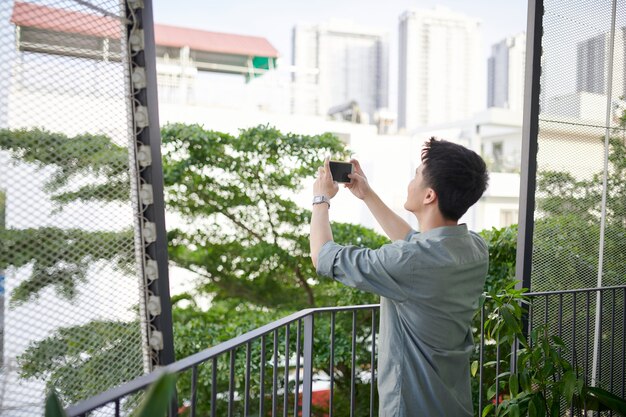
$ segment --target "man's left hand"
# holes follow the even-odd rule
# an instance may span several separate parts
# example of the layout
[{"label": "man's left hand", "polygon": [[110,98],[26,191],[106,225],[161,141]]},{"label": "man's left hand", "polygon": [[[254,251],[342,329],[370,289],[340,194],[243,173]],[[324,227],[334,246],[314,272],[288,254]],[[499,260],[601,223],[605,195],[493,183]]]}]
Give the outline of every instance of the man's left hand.
[{"label": "man's left hand", "polygon": [[314,183],[313,188],[314,195],[323,195],[330,199],[334,197],[337,193],[339,188],[337,182],[333,181],[329,162],[330,158],[328,156],[324,162],[324,166],[319,168],[317,177]]}]

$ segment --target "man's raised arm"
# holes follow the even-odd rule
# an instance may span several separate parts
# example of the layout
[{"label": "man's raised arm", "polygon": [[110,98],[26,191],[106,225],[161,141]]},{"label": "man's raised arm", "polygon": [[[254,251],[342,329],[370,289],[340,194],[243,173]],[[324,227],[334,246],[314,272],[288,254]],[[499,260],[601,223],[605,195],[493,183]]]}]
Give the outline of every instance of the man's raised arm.
[{"label": "man's raised arm", "polygon": [[398,240],[403,240],[411,230],[410,225],[403,219],[389,208],[371,188],[357,160],[354,159],[349,162],[354,163],[354,173],[348,175],[353,181],[345,186],[358,198],[362,199],[375,218],[389,238],[393,241]]}]

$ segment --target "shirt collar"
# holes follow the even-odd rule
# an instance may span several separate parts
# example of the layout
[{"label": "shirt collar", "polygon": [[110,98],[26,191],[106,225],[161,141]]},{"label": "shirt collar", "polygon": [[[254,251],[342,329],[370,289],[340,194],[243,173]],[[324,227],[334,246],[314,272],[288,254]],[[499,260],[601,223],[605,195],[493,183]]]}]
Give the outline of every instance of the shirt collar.
[{"label": "shirt collar", "polygon": [[452,236],[463,235],[468,233],[468,229],[466,223],[461,224],[452,226],[443,226],[435,228],[423,233],[420,233],[419,236],[423,238],[441,237],[448,236]]}]

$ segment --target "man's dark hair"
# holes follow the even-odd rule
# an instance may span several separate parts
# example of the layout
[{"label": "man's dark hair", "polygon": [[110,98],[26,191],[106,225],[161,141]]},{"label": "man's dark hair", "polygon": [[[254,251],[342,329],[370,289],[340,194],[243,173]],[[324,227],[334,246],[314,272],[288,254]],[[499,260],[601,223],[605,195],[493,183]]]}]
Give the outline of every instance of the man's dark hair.
[{"label": "man's dark hair", "polygon": [[422,176],[425,184],[437,193],[439,204],[439,209],[444,218],[456,221],[481,197],[487,187],[489,177],[485,162],[478,154],[460,145],[431,137],[424,145],[421,155],[423,165]]}]

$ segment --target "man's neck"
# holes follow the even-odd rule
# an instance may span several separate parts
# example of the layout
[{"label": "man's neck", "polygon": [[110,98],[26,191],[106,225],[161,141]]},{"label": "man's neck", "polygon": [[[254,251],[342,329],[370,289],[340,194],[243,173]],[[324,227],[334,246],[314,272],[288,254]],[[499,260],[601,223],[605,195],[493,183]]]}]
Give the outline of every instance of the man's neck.
[{"label": "man's neck", "polygon": [[439,213],[426,213],[420,216],[416,215],[419,225],[420,232],[424,233],[428,231],[439,227],[450,226],[454,226],[458,225],[458,221],[446,219]]}]

